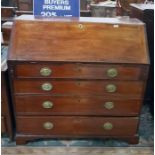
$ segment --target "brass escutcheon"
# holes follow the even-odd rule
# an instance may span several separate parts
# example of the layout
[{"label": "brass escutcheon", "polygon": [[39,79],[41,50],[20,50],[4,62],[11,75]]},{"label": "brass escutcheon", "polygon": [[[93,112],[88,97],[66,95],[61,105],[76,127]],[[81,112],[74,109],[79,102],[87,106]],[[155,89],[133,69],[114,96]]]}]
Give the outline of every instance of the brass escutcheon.
[{"label": "brass escutcheon", "polygon": [[84,28],[86,27],[82,24],[78,24],[78,28],[82,30],[86,29]]},{"label": "brass escutcheon", "polygon": [[112,130],[113,128],[113,124],[109,122],[105,122],[107,123],[104,123],[102,127],[106,130]]},{"label": "brass escutcheon", "polygon": [[54,127],[53,123],[49,122],[45,122],[43,125],[44,129],[49,130],[53,128]]},{"label": "brass escutcheon", "polygon": [[114,108],[114,102],[105,102],[104,107],[109,110]]},{"label": "brass escutcheon", "polygon": [[44,101],[42,105],[44,107],[42,108],[49,109],[53,108],[53,103],[49,101]]},{"label": "brass escutcheon", "polygon": [[113,84],[108,84],[106,87],[106,91],[110,93],[112,93],[116,91],[117,89],[117,87]]},{"label": "brass escutcheon", "polygon": [[107,70],[107,76],[111,78],[117,77],[118,73],[117,69],[113,68],[111,68]]},{"label": "brass escutcheon", "polygon": [[51,89],[53,88],[52,84],[48,83],[45,83],[41,85],[42,90],[47,91],[53,90]]},{"label": "brass escutcheon", "polygon": [[50,76],[52,74],[52,70],[51,69],[47,67],[44,67],[40,69],[40,74],[43,76]]}]

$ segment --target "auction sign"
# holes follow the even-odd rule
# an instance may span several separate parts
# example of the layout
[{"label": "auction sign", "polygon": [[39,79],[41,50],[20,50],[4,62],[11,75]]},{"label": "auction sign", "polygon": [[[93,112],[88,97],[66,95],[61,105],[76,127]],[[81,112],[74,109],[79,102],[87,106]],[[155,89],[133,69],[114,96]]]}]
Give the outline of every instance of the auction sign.
[{"label": "auction sign", "polygon": [[34,14],[35,16],[50,17],[54,16],[69,17],[79,17],[80,15],[80,0],[34,0],[33,5],[34,9],[33,7]]}]

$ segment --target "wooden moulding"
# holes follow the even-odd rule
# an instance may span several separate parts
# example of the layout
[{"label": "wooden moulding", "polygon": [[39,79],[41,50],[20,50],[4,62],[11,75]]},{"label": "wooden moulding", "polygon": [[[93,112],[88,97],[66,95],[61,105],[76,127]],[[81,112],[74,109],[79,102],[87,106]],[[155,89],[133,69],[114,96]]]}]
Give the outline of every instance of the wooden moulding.
[{"label": "wooden moulding", "polygon": [[[78,136],[74,137],[72,136],[68,136],[68,135],[66,136],[62,136],[58,138],[63,139],[93,139],[91,138],[96,139],[94,138],[98,139],[102,139],[104,140],[109,139],[111,138],[125,141],[130,144],[138,144],[139,140],[139,136],[137,135],[130,136],[120,137],[121,136],[116,137],[116,136],[109,137],[103,136],[105,137],[100,136],[99,138],[93,137],[86,137],[82,136],[82,138]],[[44,139],[48,140],[49,139],[54,139],[59,137],[55,136],[47,136],[41,135],[43,136],[33,135],[27,135],[17,134],[16,137],[16,144],[18,145],[22,145],[26,144],[26,143],[31,141],[31,142],[35,140],[42,139],[42,140]]]}]

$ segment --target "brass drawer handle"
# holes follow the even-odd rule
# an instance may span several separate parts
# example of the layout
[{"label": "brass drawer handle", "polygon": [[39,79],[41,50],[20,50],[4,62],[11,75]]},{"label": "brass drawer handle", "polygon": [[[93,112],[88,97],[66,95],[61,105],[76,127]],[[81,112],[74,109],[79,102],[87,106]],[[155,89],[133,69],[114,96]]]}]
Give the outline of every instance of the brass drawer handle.
[{"label": "brass drawer handle", "polygon": [[112,130],[113,128],[113,124],[109,122],[105,122],[107,123],[104,123],[102,127],[104,128],[102,129],[108,130]]},{"label": "brass drawer handle", "polygon": [[45,83],[41,85],[42,90],[47,91],[49,91],[53,89],[53,88],[52,84],[48,83]]},{"label": "brass drawer handle", "polygon": [[111,68],[107,70],[107,76],[111,78],[117,77],[118,73],[117,69],[113,68]]},{"label": "brass drawer handle", "polygon": [[42,105],[44,107],[42,108],[49,109],[53,108],[53,103],[49,101],[44,101]]},{"label": "brass drawer handle", "polygon": [[44,129],[49,130],[54,128],[54,127],[53,123],[49,122],[45,122],[43,125]]},{"label": "brass drawer handle", "polygon": [[109,110],[113,109],[114,107],[114,102],[105,102],[104,107]]},{"label": "brass drawer handle", "polygon": [[116,85],[112,84],[108,84],[106,87],[106,91],[110,93],[116,92],[117,88]]},{"label": "brass drawer handle", "polygon": [[52,70],[51,69],[47,67],[44,67],[40,69],[40,74],[43,76],[50,76],[52,74]]}]

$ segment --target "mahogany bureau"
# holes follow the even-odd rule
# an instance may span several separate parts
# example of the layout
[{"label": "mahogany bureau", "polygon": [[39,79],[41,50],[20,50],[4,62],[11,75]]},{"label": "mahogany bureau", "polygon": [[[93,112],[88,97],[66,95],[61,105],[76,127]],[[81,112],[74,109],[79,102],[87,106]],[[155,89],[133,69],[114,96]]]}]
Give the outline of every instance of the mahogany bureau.
[{"label": "mahogany bureau", "polygon": [[138,143],[138,130],[140,109],[141,109],[149,65],[149,61],[145,35],[145,28],[143,23],[135,19],[130,19],[126,20],[115,18],[87,18],[83,17],[78,19],[69,18],[36,19],[31,15],[23,15],[15,20],[12,31],[8,62],[9,68],[10,80],[12,88],[12,97],[15,115],[16,127],[16,140],[17,144],[22,144],[28,141],[43,138],[115,138],[127,140],[130,143]]}]

